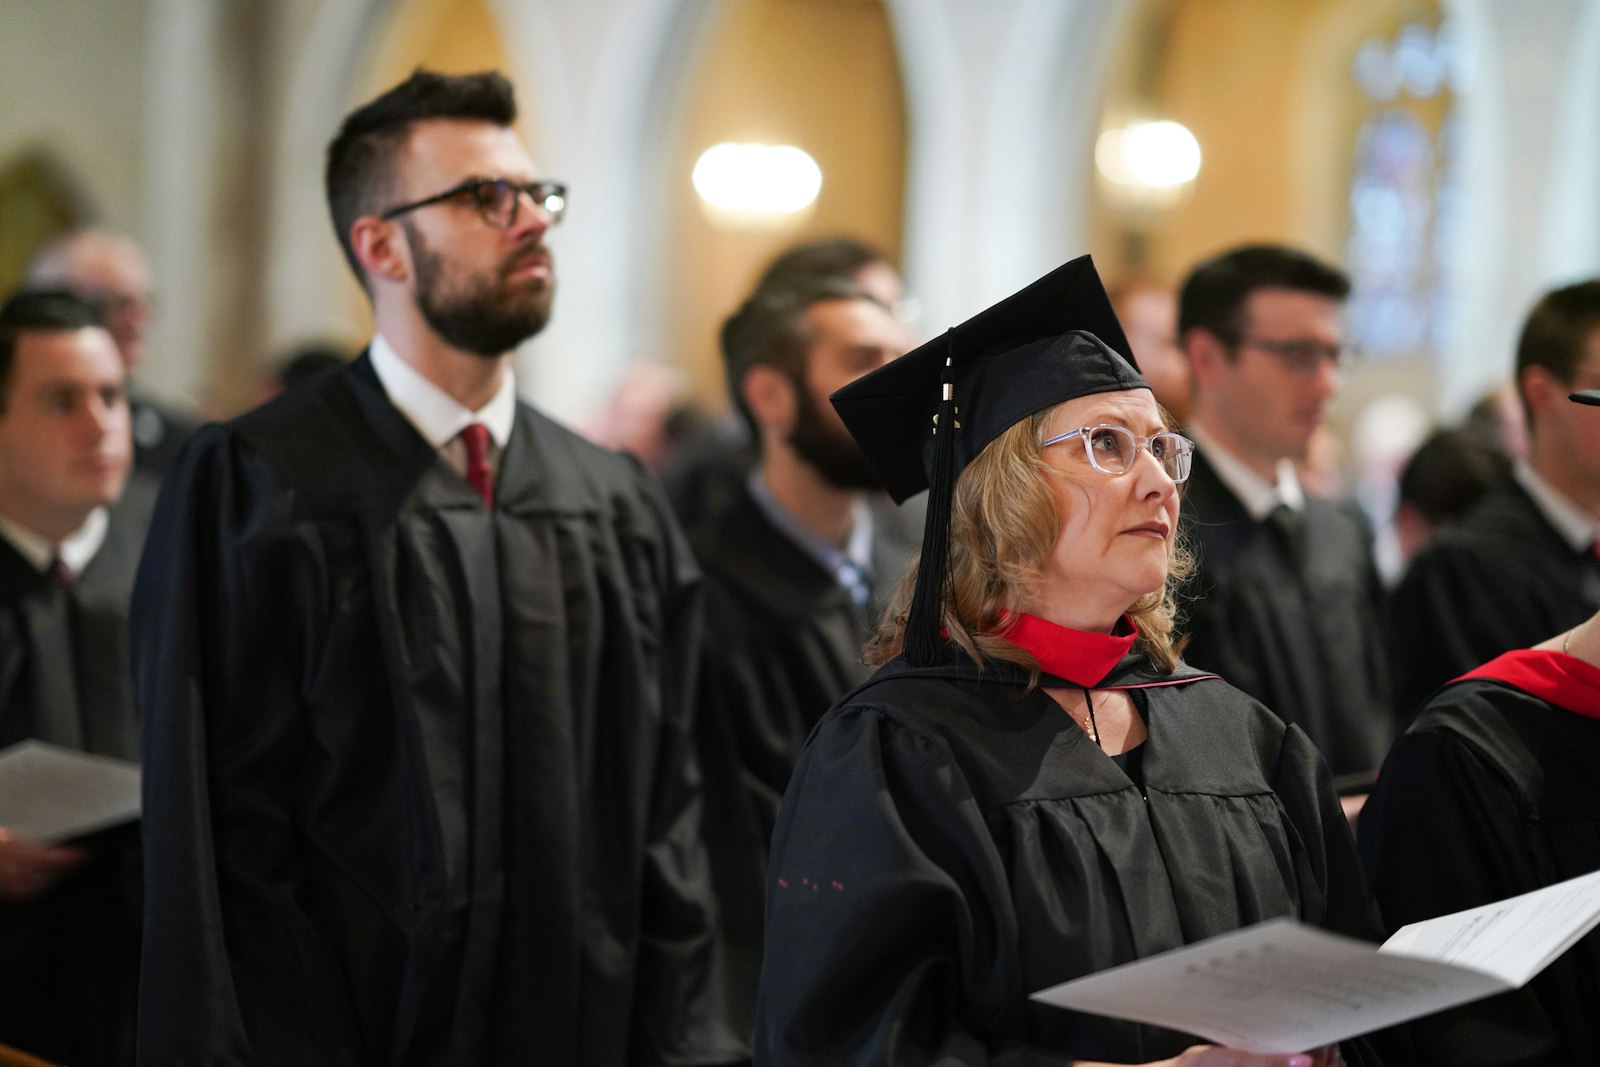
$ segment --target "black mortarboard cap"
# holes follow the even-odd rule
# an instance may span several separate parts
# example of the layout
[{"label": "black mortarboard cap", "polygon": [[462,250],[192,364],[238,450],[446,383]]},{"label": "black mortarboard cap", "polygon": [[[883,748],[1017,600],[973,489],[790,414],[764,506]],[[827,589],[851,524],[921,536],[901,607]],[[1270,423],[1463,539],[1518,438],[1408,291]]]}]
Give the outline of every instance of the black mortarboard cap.
[{"label": "black mortarboard cap", "polygon": [[[935,339],[832,394],[831,401],[898,503],[930,487],[919,575],[907,628],[906,655],[914,663],[929,664],[939,658],[951,492],[957,477],[985,446],[1018,421],[1068,400],[1099,393],[1147,387],[1091,259],[1085,255],[1066,264]],[[954,423],[956,433],[935,432]]]}]

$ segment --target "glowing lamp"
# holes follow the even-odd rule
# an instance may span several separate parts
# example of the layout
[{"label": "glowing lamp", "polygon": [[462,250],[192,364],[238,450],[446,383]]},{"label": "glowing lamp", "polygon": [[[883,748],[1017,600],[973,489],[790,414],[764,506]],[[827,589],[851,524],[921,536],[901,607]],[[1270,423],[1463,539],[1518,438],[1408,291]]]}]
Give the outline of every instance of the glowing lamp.
[{"label": "glowing lamp", "polygon": [[692,171],[692,183],[713,222],[733,228],[760,229],[778,228],[798,220],[814,205],[822,184],[822,171],[811,156],[797,146],[750,143],[721,143],[708,148],[698,159]]}]

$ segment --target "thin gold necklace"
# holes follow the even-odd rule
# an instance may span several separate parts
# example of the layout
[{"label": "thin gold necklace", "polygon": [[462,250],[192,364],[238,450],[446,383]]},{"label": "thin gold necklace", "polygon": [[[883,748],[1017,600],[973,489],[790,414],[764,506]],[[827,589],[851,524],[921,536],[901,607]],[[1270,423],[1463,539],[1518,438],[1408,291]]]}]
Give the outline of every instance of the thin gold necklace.
[{"label": "thin gold necklace", "polygon": [[1094,707],[1090,690],[1086,687],[1082,688],[1087,710],[1087,714],[1082,718],[1076,720],[1098,746],[1101,742],[1095,718]]}]

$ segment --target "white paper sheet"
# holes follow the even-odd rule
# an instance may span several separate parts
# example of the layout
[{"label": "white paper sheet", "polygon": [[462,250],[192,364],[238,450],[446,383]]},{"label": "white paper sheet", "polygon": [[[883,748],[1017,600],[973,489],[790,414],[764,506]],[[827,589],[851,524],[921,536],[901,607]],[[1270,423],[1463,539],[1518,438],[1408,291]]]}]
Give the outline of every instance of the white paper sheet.
[{"label": "white paper sheet", "polygon": [[0,826],[20,836],[43,843],[60,843],[140,817],[140,772],[136,763],[82,752],[30,739],[0,750]]},{"label": "white paper sheet", "polygon": [[1383,945],[1381,951],[1437,960],[1494,974],[1512,988],[1520,987],[1600,922],[1600,871],[1522,895],[1403,927]]},{"label": "white paper sheet", "polygon": [[1035,993],[1033,998],[1066,1008],[1146,1022],[1198,1035],[1218,1043],[1257,1052],[1288,1053],[1311,1049],[1520,986],[1600,921],[1600,871],[1537,892],[1404,928],[1383,949],[1285,919],[1267,922]]}]

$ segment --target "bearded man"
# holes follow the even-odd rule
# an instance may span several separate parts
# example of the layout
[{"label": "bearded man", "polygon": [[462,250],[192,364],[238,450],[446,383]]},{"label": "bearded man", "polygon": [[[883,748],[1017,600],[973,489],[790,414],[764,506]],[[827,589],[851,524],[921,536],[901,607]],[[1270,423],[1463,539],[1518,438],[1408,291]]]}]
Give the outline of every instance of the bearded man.
[{"label": "bearded man", "polygon": [[512,87],[498,74],[446,76],[421,71],[347,117],[327,153],[327,191],[338,240],[372,302],[377,334],[360,360],[193,439],[166,485],[135,594],[135,677],[146,728],[147,939],[139,1032],[143,1063],[348,1065],[709,1064],[740,1057],[711,1014],[714,937],[687,710],[698,636],[694,565],[652,481],[635,462],[586,443],[516,398],[510,351],[546,324],[554,285],[546,234],[565,211],[565,186],[542,177],[515,131]]},{"label": "bearded man", "polygon": [[811,278],[758,289],[722,327],[721,342],[730,393],[759,447],[759,461],[727,508],[690,533],[707,585],[706,693],[697,729],[706,783],[706,830],[726,938],[731,1015],[749,1024],[759,969],[766,858],[776,812],[801,745],[824,711],[869,674],[859,654],[911,553],[874,516],[871,490],[882,488],[876,474],[828,401],[829,394],[907,351],[907,332],[886,307],[858,284],[845,278]]}]

